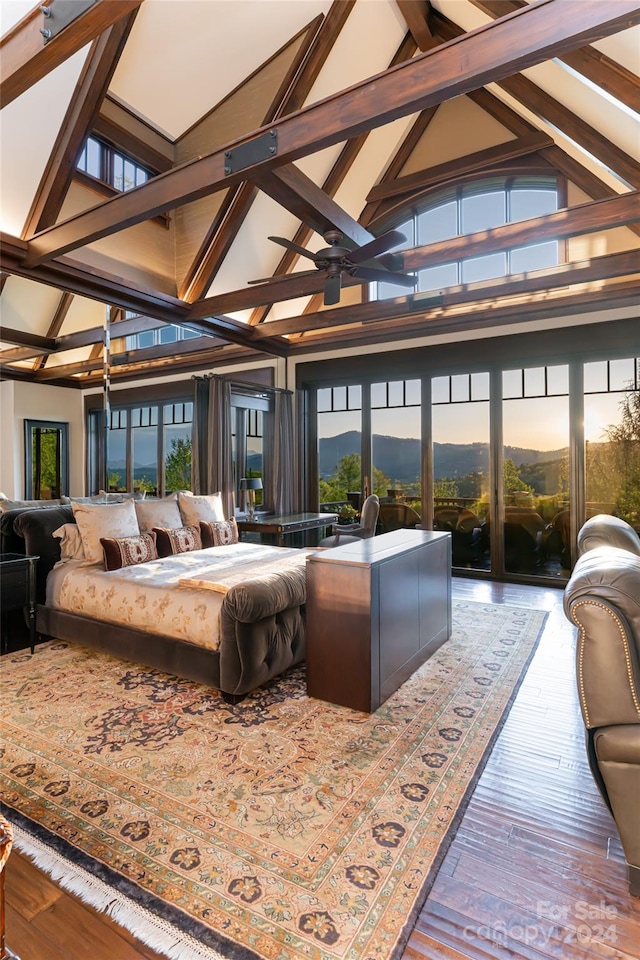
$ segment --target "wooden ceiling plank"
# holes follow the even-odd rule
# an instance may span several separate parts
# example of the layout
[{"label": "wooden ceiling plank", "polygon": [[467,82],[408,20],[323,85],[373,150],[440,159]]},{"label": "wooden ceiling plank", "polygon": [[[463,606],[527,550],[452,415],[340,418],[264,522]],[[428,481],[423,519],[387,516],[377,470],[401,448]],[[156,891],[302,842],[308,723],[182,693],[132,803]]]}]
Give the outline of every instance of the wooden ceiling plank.
[{"label": "wooden ceiling plank", "polygon": [[40,31],[45,25],[45,20],[39,6],[35,7],[20,21],[0,39],[0,105],[6,106],[104,31],[139,7],[143,0],[97,0],[93,5],[80,14],[56,36],[45,43]]},{"label": "wooden ceiling plank", "polygon": [[[594,84],[637,113],[640,96],[640,79],[633,73],[592,46],[587,46],[566,53],[557,58]],[[524,6],[525,0],[470,0],[474,5],[492,17],[497,18]]]},{"label": "wooden ceiling plank", "polygon": [[204,157],[194,159],[138,187],[95,206],[37,235],[30,242],[26,266],[33,266],[190,201],[245,180],[262,171],[280,166],[455,96],[461,95],[490,82],[497,81],[591,40],[604,37],[640,22],[640,2],[611,0],[606,4],[586,4],[578,0],[562,0],[563,16],[558,17],[554,1],[533,4],[416,57],[381,74],[313,104],[272,124],[278,135],[277,153],[229,175],[225,175],[225,153],[255,140],[259,130]]},{"label": "wooden ceiling plank", "polygon": [[[317,18],[309,28],[307,40],[302,46],[263,120],[263,125],[267,125],[276,119],[300,108],[306,99],[347,19],[353,8],[355,0],[334,0],[326,16]],[[258,191],[253,184],[244,182],[228,193],[209,230],[178,292],[181,299],[192,302],[204,296],[216,275],[254,201]]]},{"label": "wooden ceiling plank", "polygon": [[438,42],[434,37],[429,26],[430,3],[426,0],[396,0],[397,5],[419,49],[423,52],[435,47]]},{"label": "wooden ceiling plank", "polygon": [[490,91],[483,87],[468,94],[470,100],[516,136],[521,137],[537,132],[537,128],[526,119],[520,116],[513,108],[506,104]]},{"label": "wooden ceiling plank", "polygon": [[640,273],[640,250],[632,250],[565,264],[516,276],[510,275],[500,279],[448,288],[440,293],[407,296],[389,300],[339,307],[318,312],[310,325],[309,316],[303,315],[270,322],[258,329],[257,338],[271,326],[280,336],[356,323],[369,323],[402,317],[436,308],[444,309],[462,304],[490,301],[579,284],[591,283]]},{"label": "wooden ceiling plank", "polygon": [[[57,338],[73,300],[73,295],[63,292],[47,332],[47,337]],[[50,354],[46,354],[37,358],[33,366],[34,372],[44,367]]]},{"label": "wooden ceiling plank", "polygon": [[525,156],[550,146],[554,143],[553,139],[541,131],[464,156],[373,187],[366,198],[369,203],[413,192],[447,182],[462,175],[521,156]]},{"label": "wooden ceiling plank", "polygon": [[112,77],[120,58],[138,11],[135,10],[112,26],[93,42],[33,201],[22,232],[22,237],[26,238],[51,225],[57,220],[75,172],[77,161],[87,137],[92,129]]}]

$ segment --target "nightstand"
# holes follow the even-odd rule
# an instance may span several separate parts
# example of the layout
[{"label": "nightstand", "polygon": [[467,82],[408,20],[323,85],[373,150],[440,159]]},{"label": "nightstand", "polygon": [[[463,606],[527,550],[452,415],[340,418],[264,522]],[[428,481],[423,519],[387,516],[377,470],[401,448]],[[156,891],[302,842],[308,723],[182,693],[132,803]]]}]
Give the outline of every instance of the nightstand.
[{"label": "nightstand", "polygon": [[[0,554],[0,611],[4,620],[6,613],[12,610],[22,608],[28,611],[29,621],[29,636],[31,652],[33,655],[35,642],[36,573],[37,556],[26,556],[14,553]],[[2,653],[6,652],[7,644],[5,633],[5,624],[3,624],[2,633]]]}]

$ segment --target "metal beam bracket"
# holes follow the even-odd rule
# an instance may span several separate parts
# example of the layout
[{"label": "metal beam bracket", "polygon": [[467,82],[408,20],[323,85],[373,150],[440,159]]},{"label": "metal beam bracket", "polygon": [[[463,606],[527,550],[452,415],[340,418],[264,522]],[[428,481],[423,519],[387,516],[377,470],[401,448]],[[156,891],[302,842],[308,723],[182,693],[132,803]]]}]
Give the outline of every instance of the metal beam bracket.
[{"label": "metal beam bracket", "polygon": [[240,171],[248,167],[265,160],[272,156],[277,155],[277,147],[278,141],[277,130],[273,129],[264,134],[240,146],[233,150],[225,151],[224,158],[224,172],[227,176]]},{"label": "metal beam bracket", "polygon": [[45,44],[56,36],[78,17],[95,4],[96,0],[51,0],[50,5],[41,5],[39,9],[43,13],[44,25],[40,30]]}]

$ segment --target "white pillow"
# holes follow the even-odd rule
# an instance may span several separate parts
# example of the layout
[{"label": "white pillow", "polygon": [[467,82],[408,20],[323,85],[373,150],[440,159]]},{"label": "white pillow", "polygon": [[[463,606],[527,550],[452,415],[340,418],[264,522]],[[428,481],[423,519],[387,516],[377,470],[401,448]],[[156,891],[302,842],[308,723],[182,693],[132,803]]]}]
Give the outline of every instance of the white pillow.
[{"label": "white pillow", "polygon": [[166,529],[174,529],[184,526],[178,503],[178,497],[175,493],[159,500],[145,500],[135,501],[135,508],[138,521],[141,532],[151,532],[154,527]]},{"label": "white pillow", "polygon": [[76,523],[66,523],[54,531],[52,535],[57,538],[60,538],[61,558],[61,562],[76,560],[85,561],[85,556],[84,549],[79,528]]},{"label": "white pillow", "polygon": [[104,559],[101,538],[120,538],[139,535],[140,531],[133,500],[128,500],[121,503],[99,504],[86,504],[72,503],[72,509],[81,535],[85,556],[85,563],[90,564],[103,563]]},{"label": "white pillow", "polygon": [[195,495],[189,492],[180,491],[177,498],[184,526],[193,525],[198,527],[200,521],[209,522],[222,521],[226,519],[223,506],[221,492],[210,495]]}]

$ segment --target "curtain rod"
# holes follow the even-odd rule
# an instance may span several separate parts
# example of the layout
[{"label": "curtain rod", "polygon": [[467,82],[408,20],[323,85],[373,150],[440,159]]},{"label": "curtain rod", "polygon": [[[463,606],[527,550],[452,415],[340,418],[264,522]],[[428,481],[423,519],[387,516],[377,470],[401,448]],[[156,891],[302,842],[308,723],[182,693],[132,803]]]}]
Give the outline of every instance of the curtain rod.
[{"label": "curtain rod", "polygon": [[199,380],[206,380],[211,379],[228,380],[232,387],[236,387],[249,389],[264,392],[288,394],[293,395],[293,391],[283,388],[269,386],[261,384],[257,384],[249,381],[235,381],[223,375],[211,373],[200,375],[192,374],[190,379]]}]

